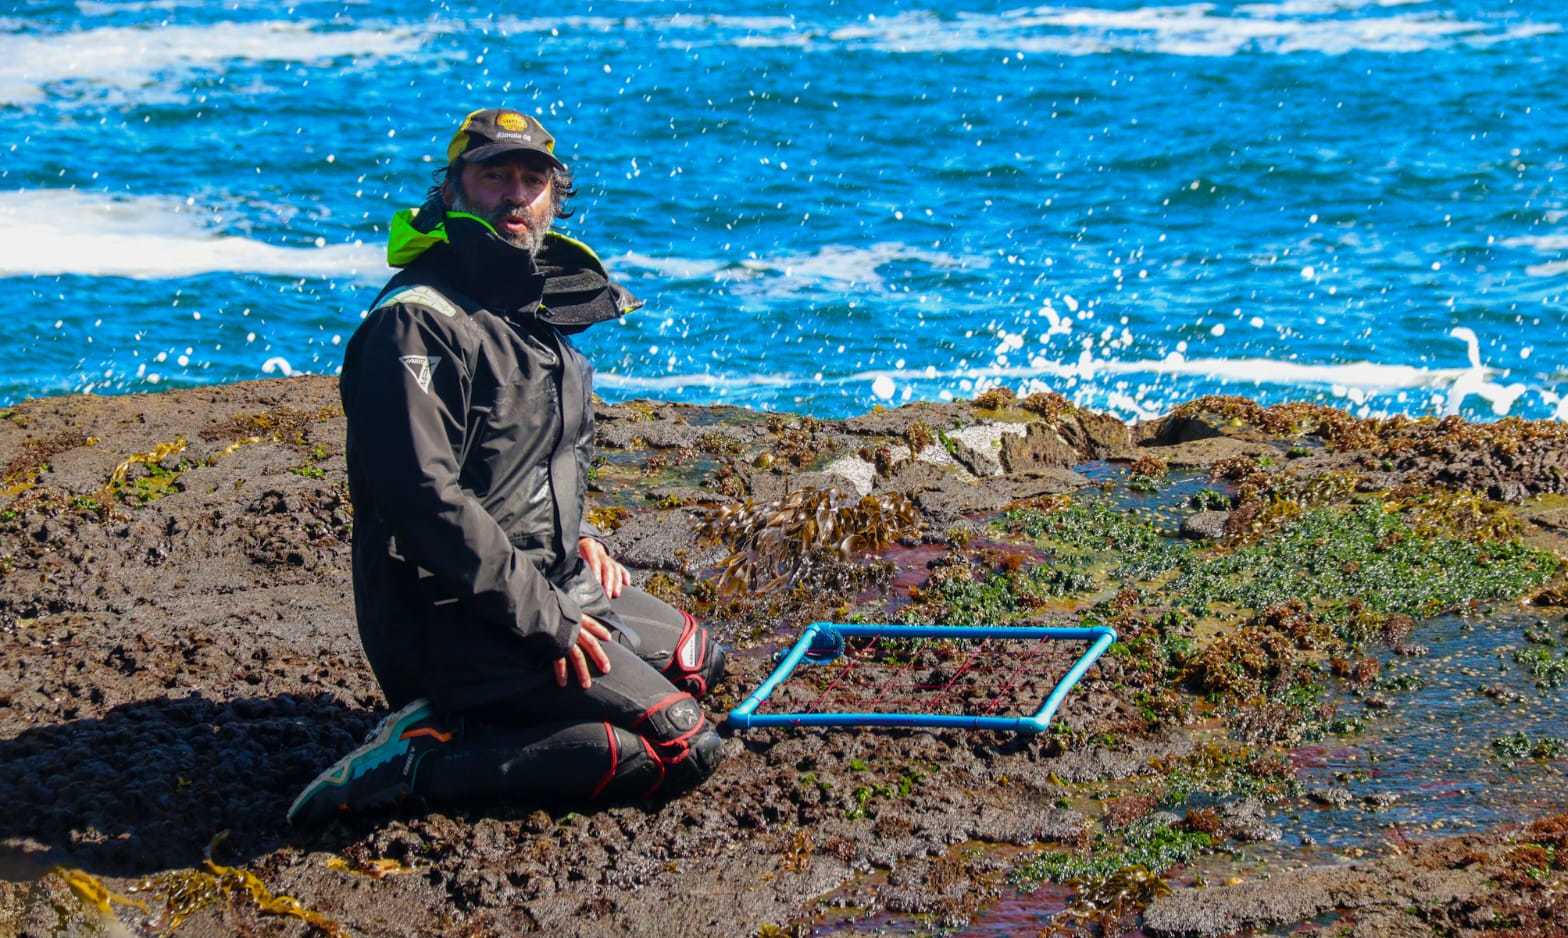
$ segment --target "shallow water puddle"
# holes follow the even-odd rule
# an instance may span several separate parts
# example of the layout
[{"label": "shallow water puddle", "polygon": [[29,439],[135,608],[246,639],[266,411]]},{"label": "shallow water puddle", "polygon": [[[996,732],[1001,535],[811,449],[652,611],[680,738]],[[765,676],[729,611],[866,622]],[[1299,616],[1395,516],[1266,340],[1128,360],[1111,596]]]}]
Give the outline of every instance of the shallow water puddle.
[{"label": "shallow water puddle", "polygon": [[1530,740],[1568,739],[1568,688],[1537,689],[1526,666],[1514,660],[1514,652],[1529,647],[1523,635],[1529,627],[1562,637],[1562,622],[1545,623],[1537,617],[1514,615],[1473,622],[1449,615],[1420,627],[1413,638],[1430,649],[1426,657],[1385,659],[1382,686],[1413,684],[1415,689],[1380,693],[1392,706],[1369,722],[1360,736],[1333,739],[1298,749],[1292,755],[1309,798],[1294,810],[1271,819],[1285,831],[1283,843],[1370,849],[1389,839],[1414,838],[1427,831],[1462,832],[1532,818],[1568,803],[1568,759],[1519,757],[1497,750],[1496,741],[1520,733]]},{"label": "shallow water puddle", "polygon": [[[1447,615],[1419,626],[1411,640],[1428,648],[1424,657],[1399,657],[1384,651],[1379,687],[1362,698],[1343,693],[1337,699],[1342,715],[1367,717],[1361,733],[1300,746],[1290,754],[1305,795],[1267,819],[1283,831],[1278,843],[1235,845],[1170,873],[1172,885],[1190,885],[1199,873],[1210,883],[1266,876],[1281,868],[1317,864],[1399,848],[1403,843],[1520,822],[1559,810],[1568,802],[1568,756],[1531,757],[1499,739],[1568,740],[1568,687],[1538,689],[1528,667],[1515,659],[1515,652],[1533,647],[1525,632],[1563,644],[1568,638],[1568,624],[1519,613],[1477,621]],[[1073,887],[1047,883],[1028,895],[1009,890],[961,929],[941,929],[930,923],[884,913],[853,922],[824,923],[811,933],[815,936],[939,934],[975,938],[1038,933],[1069,905]],[[1115,935],[1140,936],[1142,930],[1115,931]],[[1366,707],[1369,698],[1377,698],[1388,706]]]}]

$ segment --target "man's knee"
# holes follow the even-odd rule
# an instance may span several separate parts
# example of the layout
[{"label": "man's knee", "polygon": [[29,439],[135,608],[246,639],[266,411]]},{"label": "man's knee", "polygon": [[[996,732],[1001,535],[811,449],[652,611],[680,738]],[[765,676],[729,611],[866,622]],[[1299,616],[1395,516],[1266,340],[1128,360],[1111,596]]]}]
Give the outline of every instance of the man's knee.
[{"label": "man's knee", "polygon": [[722,645],[714,641],[706,629],[701,627],[695,618],[683,610],[678,610],[683,620],[683,626],[669,662],[661,671],[672,683],[697,698],[704,697],[724,675],[726,652]]},{"label": "man's knee", "polygon": [[677,794],[695,787],[711,775],[722,759],[722,741],[696,701],[687,693],[672,693],[641,715],[630,731],[604,723],[611,740],[610,764],[606,774],[593,793],[594,797],[615,799]]}]

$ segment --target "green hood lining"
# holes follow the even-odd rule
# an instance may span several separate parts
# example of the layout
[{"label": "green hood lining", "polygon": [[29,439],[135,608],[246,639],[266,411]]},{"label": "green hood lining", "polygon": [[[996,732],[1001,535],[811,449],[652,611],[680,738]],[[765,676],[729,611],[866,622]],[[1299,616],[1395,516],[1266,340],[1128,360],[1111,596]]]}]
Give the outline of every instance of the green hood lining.
[{"label": "green hood lining", "polygon": [[[387,259],[389,266],[399,268],[407,267],[436,244],[449,242],[444,221],[427,231],[421,230],[417,224],[420,208],[409,208],[396,212],[391,221],[387,246]],[[546,236],[561,240],[579,249],[587,255],[597,272],[607,277],[607,273],[598,255],[587,244],[555,231],[549,231]],[[446,211],[446,217],[467,219],[478,223],[493,234],[498,234],[490,221],[474,214],[458,211]]]},{"label": "green hood lining", "polygon": [[[390,224],[387,248],[388,266],[399,268],[406,267],[435,245],[449,242],[443,222],[426,231],[419,228],[416,222],[420,213],[420,208],[407,208],[395,213]],[[448,211],[446,216],[473,220],[495,234],[495,228],[484,218],[464,212]]]}]

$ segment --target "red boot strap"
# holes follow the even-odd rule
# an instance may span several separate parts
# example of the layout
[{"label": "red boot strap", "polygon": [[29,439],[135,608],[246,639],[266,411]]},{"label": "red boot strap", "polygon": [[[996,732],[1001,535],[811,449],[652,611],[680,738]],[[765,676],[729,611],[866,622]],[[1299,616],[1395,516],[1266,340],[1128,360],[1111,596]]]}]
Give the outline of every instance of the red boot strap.
[{"label": "red boot strap", "polygon": [[612,781],[618,768],[619,756],[617,735],[611,723],[605,722],[604,725],[607,735],[610,760],[609,768],[595,787],[591,792],[590,799],[597,799]]},{"label": "red boot strap", "polygon": [[[676,747],[669,744],[655,744],[655,748],[661,751],[661,763],[669,768],[679,765],[687,759],[691,753],[690,747],[683,744]],[[672,755],[663,754],[663,750],[674,748],[676,752]]]}]

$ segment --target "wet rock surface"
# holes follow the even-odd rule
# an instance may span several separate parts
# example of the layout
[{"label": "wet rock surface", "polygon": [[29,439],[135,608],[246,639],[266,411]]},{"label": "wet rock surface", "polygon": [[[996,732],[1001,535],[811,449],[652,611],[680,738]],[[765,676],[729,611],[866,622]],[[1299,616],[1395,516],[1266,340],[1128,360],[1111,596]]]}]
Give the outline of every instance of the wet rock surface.
[{"label": "wet rock surface", "polygon": [[[1358,420],[1325,408],[1263,409],[1237,399],[1204,399],[1155,424],[1134,428],[1051,395],[915,405],[839,421],[642,401],[602,406],[590,506],[613,551],[648,589],[692,611],[736,651],[710,706],[719,714],[762,680],[779,645],[814,618],[1114,625],[1122,643],[1090,671],[1043,737],[940,731],[755,731],[732,735],[729,759],[702,789],[674,801],[610,806],[518,804],[408,809],[384,818],[347,818],[318,833],[289,832],[282,814],[302,784],[360,740],[386,707],[357,645],[349,578],[351,525],[342,454],[344,425],[332,379],[298,378],[134,397],[32,400],[0,412],[0,767],[0,934],[727,935],[806,933],[854,908],[909,931],[983,921],[991,905],[1030,882],[1072,883],[1077,903],[1118,917],[1064,917],[1067,930],[1196,935],[1335,928],[1334,914],[1354,933],[1550,934],[1563,917],[1567,823],[1524,817],[1510,827],[1225,885],[1167,886],[1181,862],[1222,863],[1228,850],[1309,842],[1280,821],[1283,809],[1364,812],[1370,828],[1405,804],[1346,782],[1302,787],[1290,747],[1340,731],[1343,706],[1363,715],[1402,699],[1374,652],[1403,648],[1418,618],[1533,596],[1542,615],[1503,662],[1542,689],[1501,685],[1494,698],[1516,709],[1552,705],[1568,667],[1557,613],[1564,582],[1550,558],[1563,550],[1568,439],[1551,425]],[[791,525],[789,504],[832,508],[845,535],[813,540],[772,589],[722,590],[719,574],[742,548],[703,534],[716,511],[751,504],[749,517]],[[938,647],[899,651],[906,671],[953,688],[960,706],[979,706],[1002,685],[1028,710],[1076,653],[1053,648],[1040,675],[972,675]],[[1547,785],[1563,785],[1550,732],[1506,744]],[[1176,489],[1202,483],[1231,509],[1193,513]],[[786,501],[832,485],[843,497]],[[1179,511],[1162,526],[1138,512]],[[1179,525],[1203,540],[1167,537]]]},{"label": "wet rock surface", "polygon": [[1224,511],[1201,511],[1189,515],[1182,519],[1180,533],[1184,537],[1195,539],[1219,539],[1225,536],[1229,513]]}]

